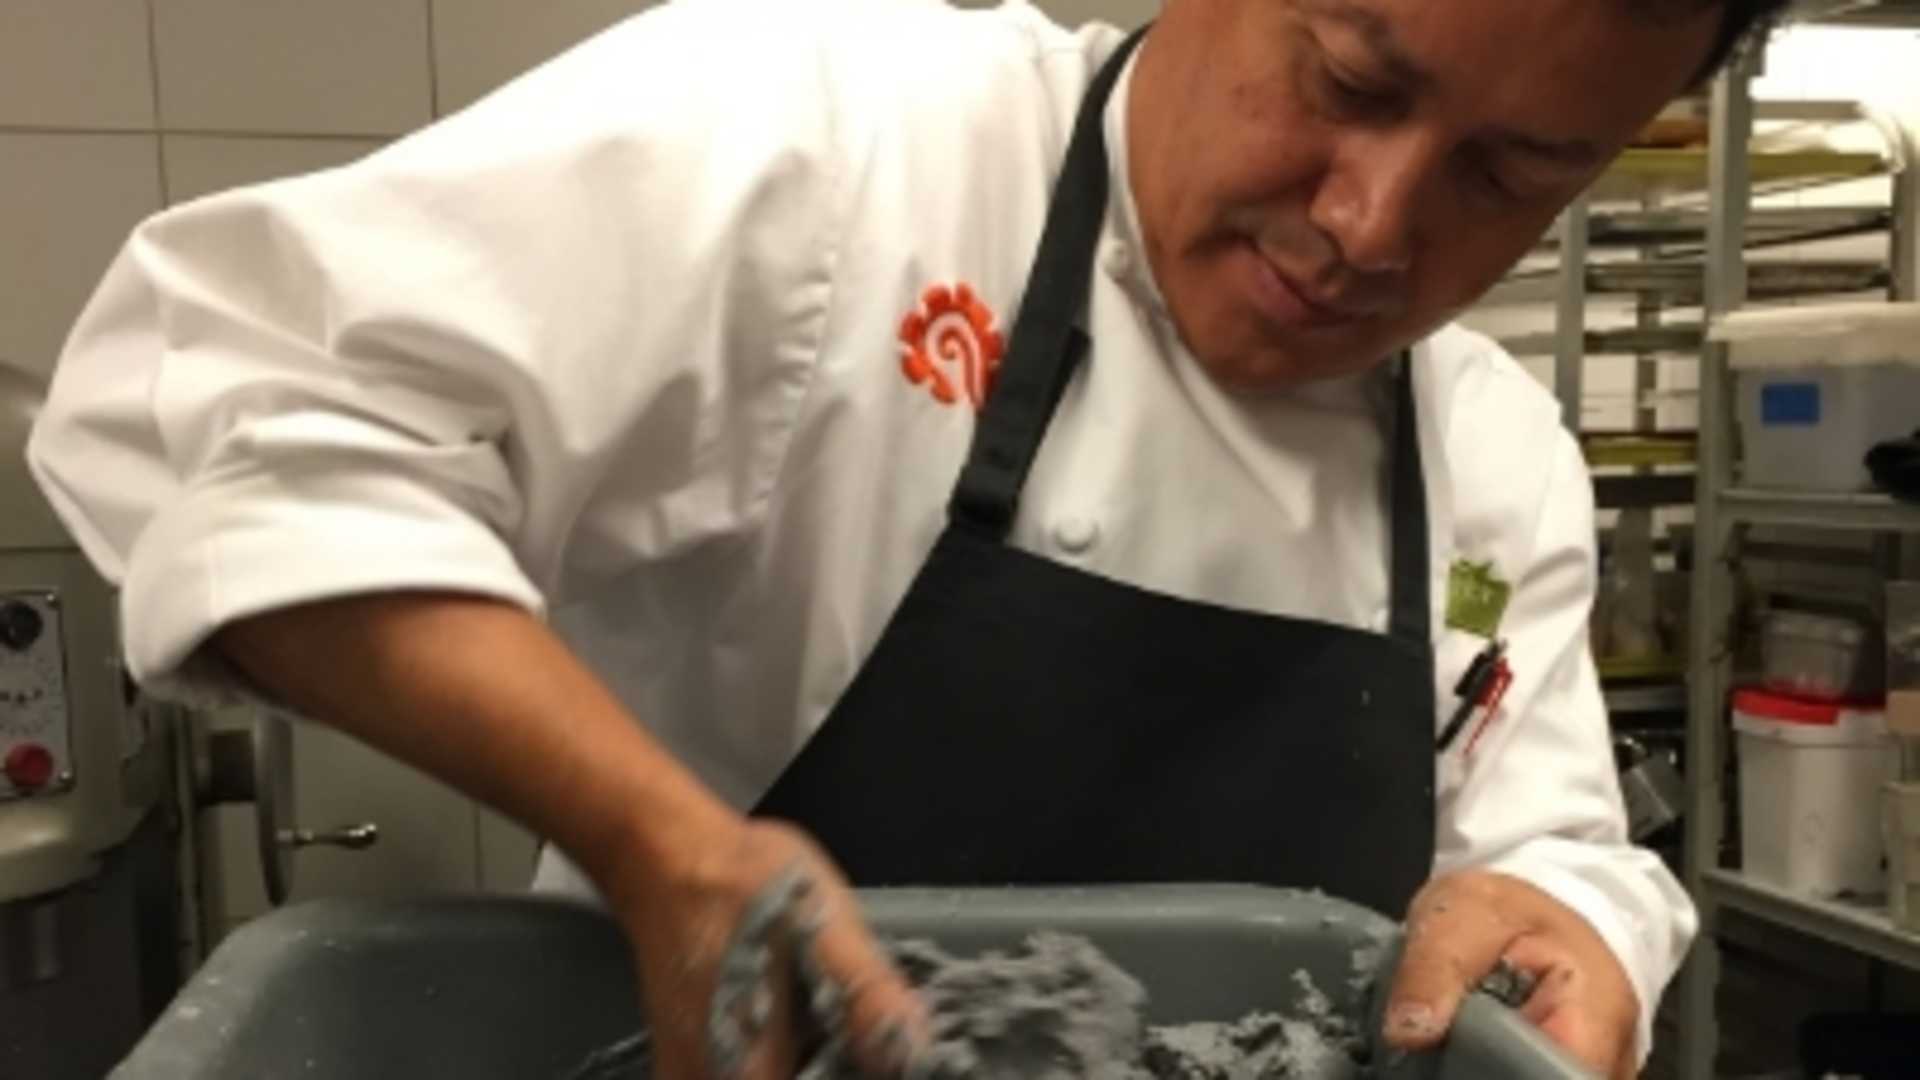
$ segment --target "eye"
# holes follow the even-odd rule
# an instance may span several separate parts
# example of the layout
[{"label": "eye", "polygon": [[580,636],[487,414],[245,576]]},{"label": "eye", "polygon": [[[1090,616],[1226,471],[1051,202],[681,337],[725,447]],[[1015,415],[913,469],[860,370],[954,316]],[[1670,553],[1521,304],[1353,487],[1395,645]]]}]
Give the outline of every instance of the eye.
[{"label": "eye", "polygon": [[1320,66],[1319,81],[1322,101],[1336,117],[1360,120],[1392,120],[1404,111],[1404,100],[1398,91],[1372,84],[1344,70],[1323,56]]},{"label": "eye", "polygon": [[1494,155],[1482,147],[1466,146],[1459,153],[1457,167],[1467,184],[1475,194],[1488,201],[1502,204],[1522,202],[1525,196],[1502,170]]},{"label": "eye", "polygon": [[1490,166],[1482,166],[1475,170],[1478,183],[1488,195],[1501,202],[1519,202],[1522,197],[1497,169]]}]

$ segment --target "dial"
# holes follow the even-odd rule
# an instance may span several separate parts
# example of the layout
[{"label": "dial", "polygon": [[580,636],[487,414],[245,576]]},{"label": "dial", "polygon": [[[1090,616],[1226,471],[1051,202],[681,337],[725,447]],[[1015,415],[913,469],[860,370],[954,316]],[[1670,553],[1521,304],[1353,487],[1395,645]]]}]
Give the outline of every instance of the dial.
[{"label": "dial", "polygon": [[34,607],[20,601],[9,601],[0,605],[0,646],[15,652],[23,652],[38,640],[44,628],[44,619]]}]

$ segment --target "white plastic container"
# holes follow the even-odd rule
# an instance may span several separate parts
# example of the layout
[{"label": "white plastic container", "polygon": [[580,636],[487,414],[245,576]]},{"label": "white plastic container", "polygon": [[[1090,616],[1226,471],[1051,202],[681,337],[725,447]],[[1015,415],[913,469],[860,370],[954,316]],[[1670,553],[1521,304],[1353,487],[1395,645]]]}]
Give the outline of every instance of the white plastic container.
[{"label": "white plastic container", "polygon": [[1920,425],[1920,304],[1867,302],[1802,306],[1731,314],[1714,325],[1710,338],[1727,343],[1737,386],[1737,418],[1742,445],[1741,476],[1745,486],[1820,491],[1860,491],[1872,486],[1863,458],[1874,444],[1912,434]]},{"label": "white plastic container", "polygon": [[1768,689],[1803,699],[1829,701],[1876,699],[1885,694],[1884,647],[1864,622],[1855,618],[1776,609],[1765,616],[1762,626],[1762,684]]},{"label": "white plastic container", "polygon": [[1743,690],[1734,695],[1733,725],[1738,736],[1739,788],[1744,869],[1750,875],[1790,890],[1825,897],[1841,894],[1880,894],[1884,888],[1881,813],[1882,785],[1892,777],[1893,755],[1886,741],[1884,713],[1876,707],[1810,703],[1761,691]]},{"label": "white plastic container", "polygon": [[1883,792],[1883,840],[1888,860],[1888,915],[1897,927],[1910,931],[1920,930],[1920,784],[1904,783],[1887,783]]}]

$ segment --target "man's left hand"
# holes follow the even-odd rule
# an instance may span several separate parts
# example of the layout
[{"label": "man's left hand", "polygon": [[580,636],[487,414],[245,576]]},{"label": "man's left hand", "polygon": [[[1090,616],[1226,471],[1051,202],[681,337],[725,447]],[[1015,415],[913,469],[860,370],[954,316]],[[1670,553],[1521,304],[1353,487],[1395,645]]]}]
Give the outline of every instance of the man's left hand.
[{"label": "man's left hand", "polygon": [[1443,1041],[1461,1002],[1503,960],[1535,985],[1521,1014],[1574,1056],[1613,1080],[1629,1080],[1637,1071],[1635,1040],[1639,1007],[1637,995],[1616,956],[1585,919],[1532,884],[1504,874],[1480,870],[1459,872],[1431,881],[1414,900],[1409,914],[1407,943],[1387,1012],[1386,1033],[1389,1044],[1405,1050],[1425,1050]]}]

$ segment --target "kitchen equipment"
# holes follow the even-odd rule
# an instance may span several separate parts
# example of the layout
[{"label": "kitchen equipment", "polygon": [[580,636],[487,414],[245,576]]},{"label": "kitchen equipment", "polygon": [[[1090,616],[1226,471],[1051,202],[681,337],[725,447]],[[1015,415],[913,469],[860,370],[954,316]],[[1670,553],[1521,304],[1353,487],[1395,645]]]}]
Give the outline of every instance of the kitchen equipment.
[{"label": "kitchen equipment", "polygon": [[28,433],[46,392],[44,382],[0,360],[0,1076],[55,1080],[92,1080],[127,1051],[178,985],[181,967],[172,712],[143,698],[122,673],[114,592],[91,569],[35,486],[23,459]]},{"label": "kitchen equipment", "polygon": [[1895,761],[1886,741],[1884,713],[1837,704],[1813,703],[1756,690],[1740,690],[1733,697],[1733,724],[1738,739],[1739,801],[1744,871],[1753,876],[1792,890],[1819,896],[1879,893],[1881,886],[1882,843],[1876,801],[1881,785],[1891,777]]},{"label": "kitchen equipment", "polygon": [[[629,950],[616,925],[599,910],[559,900],[486,898],[412,902],[324,901],[285,908],[233,934],[111,1080],[256,1080],[457,1076],[465,1080],[536,1080],[563,1077],[591,1053],[630,1034],[638,1019]],[[1306,1000],[1303,980],[1328,997],[1334,1009],[1378,1031],[1376,973],[1391,970],[1397,928],[1382,917],[1324,896],[1236,886],[1052,889],[882,890],[862,895],[869,920],[886,937],[930,937],[957,954],[1010,946],[1034,930],[1048,928],[1086,936],[1147,985],[1150,1023],[1235,1019],[1256,1008],[1285,1010]],[[1572,1080],[1589,1077],[1508,1008],[1484,993],[1470,996],[1446,1048],[1386,1071],[1409,1080]]]},{"label": "kitchen equipment", "polygon": [[1864,621],[1843,616],[1780,610],[1768,612],[1762,623],[1762,683],[1769,689],[1804,698],[1831,701],[1878,699],[1885,691],[1884,651],[1877,634]]},{"label": "kitchen equipment", "polygon": [[1674,758],[1668,752],[1652,750],[1633,736],[1617,735],[1614,740],[1616,760],[1624,802],[1627,811],[1630,838],[1636,843],[1643,841],[1680,819],[1685,800],[1684,781]]}]

